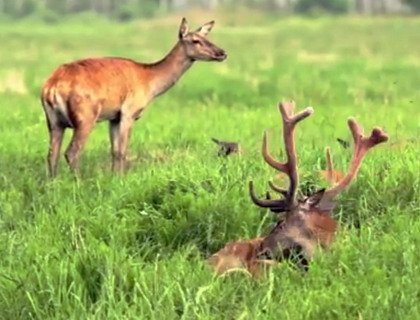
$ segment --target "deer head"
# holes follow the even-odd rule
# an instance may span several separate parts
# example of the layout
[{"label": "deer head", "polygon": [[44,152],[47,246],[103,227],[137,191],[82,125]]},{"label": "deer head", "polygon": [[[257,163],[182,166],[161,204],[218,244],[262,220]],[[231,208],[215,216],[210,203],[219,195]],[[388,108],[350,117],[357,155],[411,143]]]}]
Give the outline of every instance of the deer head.
[{"label": "deer head", "polygon": [[227,55],[224,50],[218,47],[206,39],[208,34],[214,26],[214,21],[209,22],[205,24],[196,30],[189,33],[187,20],[183,17],[179,30],[179,42],[183,47],[187,56],[193,61],[197,60],[206,61],[222,61],[226,59]]},{"label": "deer head", "polygon": [[313,109],[309,107],[294,115],[294,103],[280,103],[279,108],[282,118],[284,143],[286,151],[287,161],[281,162],[273,158],[268,151],[267,133],[264,133],[262,145],[262,154],[265,161],[273,168],[287,175],[289,182],[288,188],[284,189],[271,182],[268,183],[271,189],[281,196],[274,200],[268,192],[265,199],[260,199],[255,195],[252,180],[249,184],[249,191],[251,199],[257,206],[270,209],[274,214],[279,214],[279,220],[273,229],[264,237],[230,243],[211,257],[209,261],[217,272],[224,271],[241,266],[253,274],[257,274],[261,265],[267,265],[267,261],[280,261],[284,259],[296,259],[297,264],[306,269],[316,247],[320,245],[325,248],[329,247],[333,240],[337,229],[337,223],[331,215],[337,195],[347,188],[357,174],[365,154],[373,147],[388,140],[388,136],[382,129],[374,128],[368,137],[364,136],[362,129],[354,119],[350,118],[348,124],[353,136],[354,144],[353,156],[347,173],[337,181],[333,179],[334,169],[329,150],[327,148],[327,167],[326,174],[332,184],[329,189],[321,189],[308,196],[298,195],[299,179],[296,154],[294,132],[296,125],[313,113]]}]

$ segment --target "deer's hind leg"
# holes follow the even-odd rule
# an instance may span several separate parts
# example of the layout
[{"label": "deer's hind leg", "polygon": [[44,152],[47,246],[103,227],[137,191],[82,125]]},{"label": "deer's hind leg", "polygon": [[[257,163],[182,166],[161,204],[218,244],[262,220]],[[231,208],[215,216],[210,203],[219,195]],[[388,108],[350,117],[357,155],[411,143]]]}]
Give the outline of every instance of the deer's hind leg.
[{"label": "deer's hind leg", "polygon": [[96,123],[99,112],[99,107],[88,100],[89,101],[80,101],[80,99],[72,99],[70,102],[72,105],[70,116],[73,127],[73,135],[70,143],[65,153],[65,157],[69,166],[71,171],[75,172],[78,168],[81,153],[92,130]]},{"label": "deer's hind leg", "polygon": [[49,147],[47,156],[48,172],[50,177],[54,177],[57,173],[58,162],[63,139],[66,126],[61,123],[57,113],[55,111],[48,103],[44,101],[43,104],[47,124],[49,133]]},{"label": "deer's hind leg", "polygon": [[58,162],[63,139],[64,135],[65,128],[60,126],[55,126],[49,129],[50,139],[50,144],[47,158],[48,164],[49,176],[54,177],[57,173]]}]

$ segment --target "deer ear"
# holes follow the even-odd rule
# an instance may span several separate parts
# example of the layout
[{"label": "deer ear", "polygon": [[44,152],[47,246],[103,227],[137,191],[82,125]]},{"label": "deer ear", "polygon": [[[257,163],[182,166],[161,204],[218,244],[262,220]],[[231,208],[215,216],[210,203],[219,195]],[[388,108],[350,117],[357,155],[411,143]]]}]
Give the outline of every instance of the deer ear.
[{"label": "deer ear", "polygon": [[305,202],[307,204],[310,206],[315,206],[321,201],[325,191],[325,188],[317,191],[313,194],[308,197]]},{"label": "deer ear", "polygon": [[212,29],[214,25],[215,21],[211,21],[198,28],[195,32],[204,37],[206,37],[208,34]]},{"label": "deer ear", "polygon": [[325,188],[320,190],[319,190],[310,196],[306,201],[309,207],[316,207],[318,210],[323,211],[329,212],[333,210],[335,208],[336,204],[334,201],[329,198],[324,196],[325,190],[326,192]]},{"label": "deer ear", "polygon": [[179,30],[179,39],[181,39],[185,37],[188,32],[188,23],[185,17],[184,17],[181,22],[181,24]]}]

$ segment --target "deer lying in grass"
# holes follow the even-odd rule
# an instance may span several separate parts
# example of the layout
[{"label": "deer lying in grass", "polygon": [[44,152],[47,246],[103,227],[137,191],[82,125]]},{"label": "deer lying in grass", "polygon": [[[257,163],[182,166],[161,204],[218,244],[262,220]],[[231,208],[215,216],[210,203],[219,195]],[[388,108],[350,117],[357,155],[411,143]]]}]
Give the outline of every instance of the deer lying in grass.
[{"label": "deer lying in grass", "polygon": [[[294,103],[281,103],[279,107],[283,122],[283,135],[287,158],[287,162],[283,163],[273,158],[268,151],[267,136],[264,132],[262,147],[262,154],[265,161],[272,167],[287,175],[290,182],[287,190],[279,187],[269,181],[270,188],[283,196],[279,199],[270,199],[269,193],[266,199],[260,199],[254,194],[253,182],[249,183],[250,196],[254,204],[260,207],[268,208],[276,214],[283,213],[275,227],[271,230],[267,236],[248,240],[244,240],[230,243],[209,258],[208,261],[215,271],[220,274],[237,269],[245,269],[253,275],[258,275],[263,265],[270,265],[285,259],[296,259],[299,266],[306,269],[317,247],[328,248],[334,239],[338,224],[331,214],[334,207],[334,200],[351,182],[357,174],[366,153],[373,147],[389,139],[382,129],[374,128],[369,137],[363,136],[363,131],[355,119],[349,118],[348,124],[353,136],[354,144],[353,154],[348,173],[339,181],[328,189],[321,189],[308,196],[298,196],[298,189],[299,181],[294,136],[294,129],[298,123],[313,113],[313,108],[307,108],[297,114],[293,114]],[[332,177],[334,172],[332,161],[327,148],[327,168],[329,181],[334,181]]]},{"label": "deer lying in grass", "polygon": [[123,171],[125,167],[127,147],[132,125],[140,116],[148,104],[156,97],[164,93],[176,83],[179,79],[192,65],[196,61],[224,61],[227,56],[225,52],[205,38],[214,25],[214,21],[205,24],[193,32],[189,32],[187,22],[184,17],[179,29],[179,40],[170,52],[161,60],[152,64],[139,63],[129,59],[112,57],[85,59],[62,65],[52,74],[43,86],[41,97],[42,104],[46,115],[50,138],[48,157],[48,169],[51,176],[55,175],[64,132],[66,128],[73,128],[73,137],[64,155],[71,170],[76,169],[81,152],[90,133],[97,122],[105,120],[109,121],[112,161],[112,167],[114,171]]}]

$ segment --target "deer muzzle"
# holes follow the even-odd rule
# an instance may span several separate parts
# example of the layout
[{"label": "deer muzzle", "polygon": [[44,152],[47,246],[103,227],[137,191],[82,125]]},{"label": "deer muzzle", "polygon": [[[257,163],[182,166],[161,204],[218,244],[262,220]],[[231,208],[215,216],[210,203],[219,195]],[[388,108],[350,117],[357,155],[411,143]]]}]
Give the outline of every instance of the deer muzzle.
[{"label": "deer muzzle", "polygon": [[217,61],[224,61],[227,57],[227,53],[222,49],[218,50],[217,50],[214,55],[214,59]]}]

